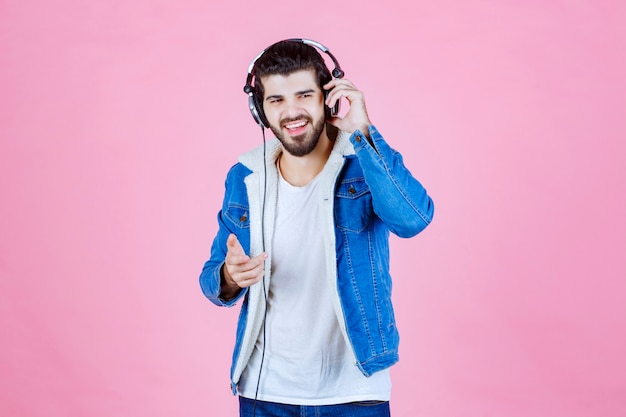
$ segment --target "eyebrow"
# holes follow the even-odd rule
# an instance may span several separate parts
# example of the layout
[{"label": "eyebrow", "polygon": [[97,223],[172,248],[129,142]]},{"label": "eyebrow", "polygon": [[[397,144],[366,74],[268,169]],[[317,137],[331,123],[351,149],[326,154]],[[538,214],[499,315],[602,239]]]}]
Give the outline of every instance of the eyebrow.
[{"label": "eyebrow", "polygon": [[[295,96],[306,94],[313,93],[317,90],[311,89],[307,89],[305,90],[298,91],[293,95],[297,95]],[[274,95],[266,96],[265,101],[277,99],[281,99],[285,96],[278,94]]]}]

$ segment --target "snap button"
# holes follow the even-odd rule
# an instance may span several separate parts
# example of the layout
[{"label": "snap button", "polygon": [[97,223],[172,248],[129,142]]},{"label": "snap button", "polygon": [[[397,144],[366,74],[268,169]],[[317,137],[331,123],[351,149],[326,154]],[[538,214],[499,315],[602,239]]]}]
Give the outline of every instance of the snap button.
[{"label": "snap button", "polygon": [[356,192],[356,190],[352,184],[348,190],[349,193],[351,194],[355,194]]},{"label": "snap button", "polygon": [[240,222],[245,222],[247,220],[247,216],[245,214],[240,217]]},{"label": "snap button", "polygon": [[355,142],[361,142],[361,136],[359,135],[357,135],[355,140],[357,141]]}]

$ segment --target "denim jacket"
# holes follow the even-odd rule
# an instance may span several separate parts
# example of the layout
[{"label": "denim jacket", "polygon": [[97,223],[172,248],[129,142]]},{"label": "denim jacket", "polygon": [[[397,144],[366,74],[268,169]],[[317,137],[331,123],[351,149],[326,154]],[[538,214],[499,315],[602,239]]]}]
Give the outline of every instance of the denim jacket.
[{"label": "denim jacket", "polygon": [[[327,252],[325,267],[334,296],[333,303],[341,330],[356,359],[356,366],[367,376],[397,363],[399,336],[396,327],[391,299],[392,282],[389,272],[389,250],[388,239],[390,231],[400,237],[411,237],[420,232],[431,222],[434,206],[424,187],[414,178],[404,165],[400,154],[389,146],[374,126],[369,126],[370,141],[358,130],[351,134],[340,131],[320,179],[320,189],[326,190],[319,198],[324,227],[321,232]],[[247,254],[253,257],[265,251],[270,255],[265,263],[265,289],[269,288],[271,277],[271,252],[263,242],[271,242],[277,194],[278,171],[275,164],[282,148],[276,138],[267,143],[266,151],[261,147],[241,156],[238,163],[231,168],[226,178],[224,202],[218,216],[219,229],[212,246],[210,259],[205,263],[200,276],[200,285],[205,296],[216,305],[230,307],[243,298],[237,329],[231,372],[231,381],[233,393],[252,353],[264,319],[265,301],[262,282],[241,291],[235,299],[227,300],[220,297],[220,273],[226,254],[226,241],[230,233],[234,233]]]}]

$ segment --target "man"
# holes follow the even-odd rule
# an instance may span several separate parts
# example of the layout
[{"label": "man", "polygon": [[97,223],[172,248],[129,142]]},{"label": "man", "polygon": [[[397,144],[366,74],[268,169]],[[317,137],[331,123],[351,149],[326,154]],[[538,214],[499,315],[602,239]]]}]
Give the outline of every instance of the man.
[{"label": "man", "polygon": [[[302,416],[388,416],[391,386],[388,368],[398,360],[398,336],[391,303],[388,236],[390,231],[401,237],[411,237],[427,227],[433,216],[433,203],[422,186],[403,165],[401,154],[391,149],[369,119],[363,95],[348,79],[332,78],[317,48],[328,54],[336,64],[335,78],[343,75],[334,56],[320,44],[310,40],[292,39],[271,45],[252,63],[245,90],[250,96],[250,108],[259,125],[270,128],[277,138],[242,156],[227,174],[225,197],[218,217],[219,229],[209,257],[199,279],[204,294],[216,305],[231,306],[243,298],[230,377],[234,393],[240,393],[240,416]],[[351,106],[343,118],[336,117],[332,110],[342,98]]]}]

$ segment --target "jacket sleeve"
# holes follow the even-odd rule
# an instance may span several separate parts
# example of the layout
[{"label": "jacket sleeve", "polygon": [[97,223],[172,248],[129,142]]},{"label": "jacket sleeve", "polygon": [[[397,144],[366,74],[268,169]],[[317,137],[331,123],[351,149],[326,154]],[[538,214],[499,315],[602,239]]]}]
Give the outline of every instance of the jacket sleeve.
[{"label": "jacket sleeve", "polygon": [[424,229],[432,220],[434,212],[433,202],[426,190],[418,180],[414,178],[404,164],[401,154],[390,147],[374,126],[369,126],[369,142],[359,129],[350,136],[350,140],[354,148],[372,196],[373,211],[387,226],[391,232],[401,237],[412,237]]},{"label": "jacket sleeve", "polygon": [[219,306],[231,307],[235,305],[238,300],[246,294],[247,288],[242,290],[235,298],[226,300],[220,296],[221,290],[221,271],[225,261],[227,247],[226,242],[231,232],[237,234],[239,239],[242,240],[241,235],[225,216],[228,209],[228,202],[232,200],[230,197],[233,192],[234,182],[234,169],[231,169],[227,177],[225,185],[226,189],[223,202],[222,207],[217,216],[218,224],[218,231],[212,243],[210,258],[204,265],[199,278],[200,286],[204,295],[213,303]]}]

